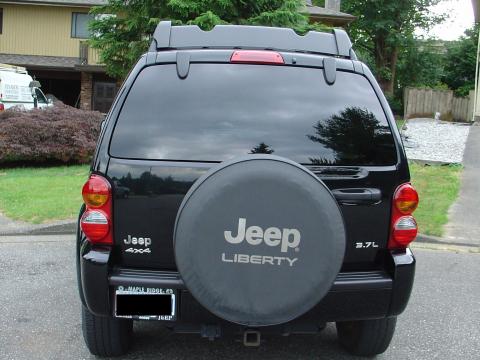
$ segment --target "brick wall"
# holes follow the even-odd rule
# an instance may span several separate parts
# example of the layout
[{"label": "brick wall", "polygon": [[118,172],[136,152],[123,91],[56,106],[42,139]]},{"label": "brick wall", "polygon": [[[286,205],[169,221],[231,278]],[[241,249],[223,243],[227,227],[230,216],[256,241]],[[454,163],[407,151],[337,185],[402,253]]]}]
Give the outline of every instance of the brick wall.
[{"label": "brick wall", "polygon": [[90,73],[82,72],[81,75],[80,98],[80,108],[84,110],[91,110],[92,108],[92,101],[93,85],[92,74]]}]

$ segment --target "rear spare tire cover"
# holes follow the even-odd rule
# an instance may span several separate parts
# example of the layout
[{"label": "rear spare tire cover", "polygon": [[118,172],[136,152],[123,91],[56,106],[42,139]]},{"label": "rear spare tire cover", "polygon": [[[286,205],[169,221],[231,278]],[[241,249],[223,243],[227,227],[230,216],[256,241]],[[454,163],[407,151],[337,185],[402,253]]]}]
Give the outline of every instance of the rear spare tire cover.
[{"label": "rear spare tire cover", "polygon": [[264,326],[285,323],[307,312],[323,298],[331,287],[342,264],[345,248],[345,229],[341,212],[334,197],[321,180],[303,166],[286,159],[269,155],[251,155],[220,164],[198,179],[186,195],[177,214],[174,237],[174,249],[178,270],[187,288],[200,304],[217,316],[235,323],[250,326]]}]

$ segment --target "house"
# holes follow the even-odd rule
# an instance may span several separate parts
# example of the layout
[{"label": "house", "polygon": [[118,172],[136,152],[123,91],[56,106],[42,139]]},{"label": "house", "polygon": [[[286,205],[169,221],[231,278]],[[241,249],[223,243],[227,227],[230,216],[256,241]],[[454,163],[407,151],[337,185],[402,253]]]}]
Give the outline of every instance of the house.
[{"label": "house", "polygon": [[102,0],[50,0],[46,1],[34,0],[0,1],[0,63],[12,64],[26,67],[30,75],[34,76],[42,83],[42,89],[45,94],[52,94],[67,104],[73,106],[107,112],[116,93],[116,81],[105,74],[105,68],[98,63],[98,53],[93,49],[89,48],[86,42],[88,35],[87,25],[92,16],[88,14],[91,7],[106,2]]},{"label": "house", "polygon": [[[88,23],[92,17],[89,13],[91,7],[104,4],[107,0],[0,0],[0,63],[22,66],[42,84],[42,89],[45,94],[52,94],[66,104],[88,110],[108,111],[118,88],[116,80],[106,75],[104,66],[100,65],[97,51],[88,47],[87,40],[89,36]],[[314,6],[311,1],[307,0],[305,10],[312,22],[321,22],[331,26],[343,26],[354,20],[354,16],[340,12],[340,0],[325,0],[325,7]]]}]

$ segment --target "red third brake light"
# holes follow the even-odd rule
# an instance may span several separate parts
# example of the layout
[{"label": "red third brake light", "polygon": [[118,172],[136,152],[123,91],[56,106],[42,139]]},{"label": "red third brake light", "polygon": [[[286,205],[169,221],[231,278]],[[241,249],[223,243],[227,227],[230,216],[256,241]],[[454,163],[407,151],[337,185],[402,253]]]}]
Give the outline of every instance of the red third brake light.
[{"label": "red third brake light", "polygon": [[393,197],[390,240],[389,238],[388,248],[391,249],[405,248],[416,238],[418,230],[417,224],[412,214],[418,206],[419,199],[418,194],[414,187],[410,183],[406,183],[399,186],[396,190]]},{"label": "red third brake light", "polygon": [[82,191],[82,195],[86,206],[86,210],[82,217],[80,222],[81,228],[87,238],[91,243],[106,244],[113,244],[113,238],[111,230],[112,204],[112,195],[110,183],[104,178],[98,175],[92,174],[83,187]]},{"label": "red third brake light", "polygon": [[238,50],[234,51],[230,59],[231,63],[240,63],[263,64],[284,64],[284,59],[279,53],[271,51],[247,50]]}]

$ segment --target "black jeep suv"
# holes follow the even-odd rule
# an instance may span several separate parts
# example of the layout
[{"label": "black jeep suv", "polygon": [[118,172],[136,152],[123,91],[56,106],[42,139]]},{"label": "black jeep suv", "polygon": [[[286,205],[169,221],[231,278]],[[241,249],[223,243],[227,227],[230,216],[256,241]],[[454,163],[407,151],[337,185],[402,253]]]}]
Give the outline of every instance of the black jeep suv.
[{"label": "black jeep suv", "polygon": [[217,26],[209,32],[194,26],[173,26],[168,22],[161,22],[155,31],[149,52],[140,58],[123,85],[103,125],[89,179],[83,187],[84,204],[80,212],[77,243],[77,260],[84,338],[91,353],[102,356],[125,354],[131,344],[132,320],[157,320],[173,331],[197,333],[210,340],[230,331],[241,335],[246,346],[260,345],[262,333],[290,334],[320,331],[327,322],[336,322],[340,344],[353,354],[371,356],[385,351],[393,335],[397,317],[407,306],[414,278],[415,260],[407,245],[416,237],[417,226],[412,214],[418,203],[418,195],[410,183],[408,165],[394,118],[383,95],[369,69],[357,59],[345,32],[297,34],[290,29],[236,26]]}]

